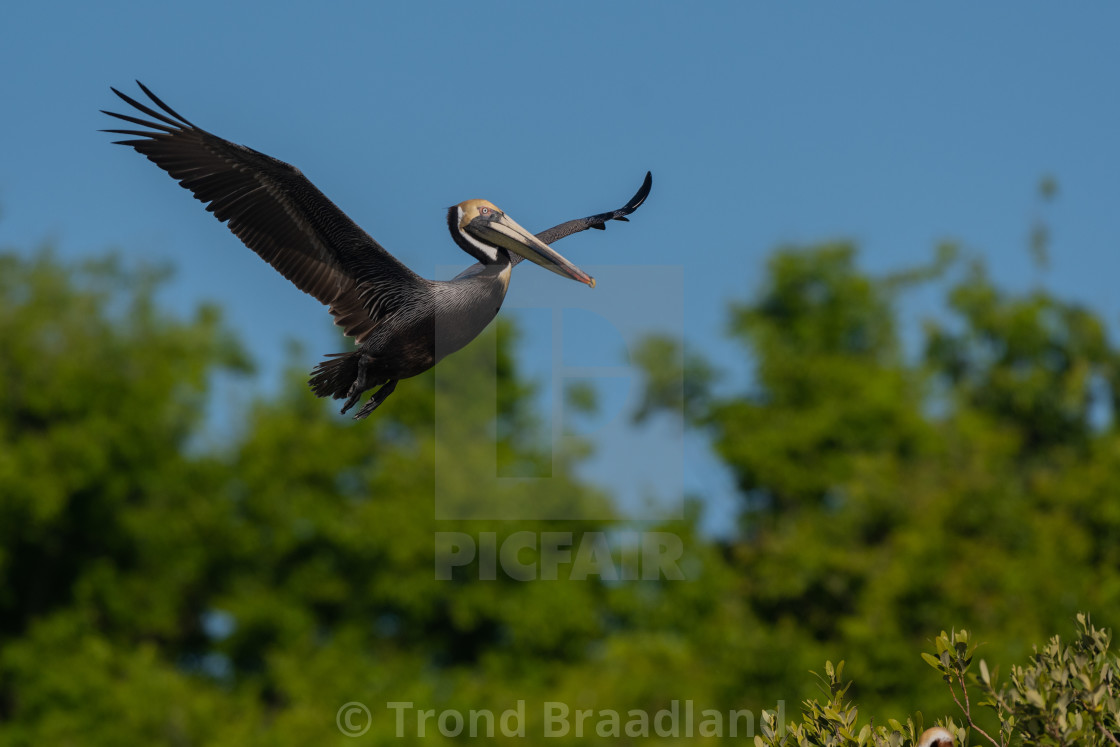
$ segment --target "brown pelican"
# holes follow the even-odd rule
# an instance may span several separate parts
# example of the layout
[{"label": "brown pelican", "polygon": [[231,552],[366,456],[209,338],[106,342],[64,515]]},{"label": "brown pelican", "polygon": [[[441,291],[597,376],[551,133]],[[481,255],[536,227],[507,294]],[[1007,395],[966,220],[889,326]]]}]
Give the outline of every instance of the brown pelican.
[{"label": "brown pelican", "polygon": [[149,129],[112,129],[104,131],[140,138],[118,141],[147,157],[191,192],[243,242],[299,288],[329,307],[335,321],[358,346],[355,351],[331,355],[313,370],[309,384],[318,397],[346,398],[342,413],[354,406],[365,391],[380,387],[354,417],[365,418],[391,394],[399,380],[422,373],[475,338],[497,314],[507,290],[512,267],[526,258],[556,273],[594,287],[595,280],[553,250],[548,244],[588,228],[603,229],[609,220],[623,220],[646,200],[653,179],[649,173],[633,198],[620,209],[562,223],[534,236],[487,200],[468,200],[448,209],[447,224],[455,243],[479,262],[449,281],[433,281],[418,277],[352,221],[293,166],[252,149],[230,142],[193,125],[137,81],[139,87],[162,113],[112,88],[117,96],[152,120],[102,110],[108,115]]}]

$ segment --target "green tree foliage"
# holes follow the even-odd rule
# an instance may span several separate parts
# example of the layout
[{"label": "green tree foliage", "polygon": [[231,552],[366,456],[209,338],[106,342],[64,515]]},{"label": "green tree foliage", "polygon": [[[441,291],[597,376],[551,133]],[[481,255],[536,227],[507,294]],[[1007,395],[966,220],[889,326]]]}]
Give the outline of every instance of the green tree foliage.
[{"label": "green tree foliage", "polygon": [[[416,709],[502,712],[525,701],[524,736],[493,741],[540,743],[548,700],[593,712],[585,733],[546,740],[556,744],[617,742],[594,726],[603,711],[656,713],[687,701],[720,713],[749,708],[757,734],[763,709],[785,708],[790,724],[828,739],[836,715],[857,741],[865,729],[848,697],[877,718],[865,736],[905,745],[921,727],[918,710],[939,721],[958,713],[952,694],[918,655],[948,625],[986,631],[987,661],[1018,661],[1083,608],[1108,621],[1120,613],[1120,443],[1116,428],[1117,352],[1097,314],[1046,293],[1001,290],[979,263],[961,268],[948,247],[930,265],[883,277],[861,271],[852,245],[829,244],[776,251],[756,292],[731,306],[729,330],[754,366],[754,376],[729,395],[714,387],[718,374],[698,350],[681,356],[669,340],[650,338],[632,357],[648,374],[638,420],[669,406],[708,433],[742,493],[739,532],[718,542],[697,534],[695,517],[663,527],[612,522],[611,496],[578,477],[589,443],[553,443],[514,355],[518,331],[504,323],[424,376],[404,383],[375,417],[356,427],[305,389],[308,360],[295,360],[281,390],[247,404],[223,439],[208,438],[206,407],[213,377],[246,372],[250,365],[213,307],[177,318],[156,302],[161,273],[127,268],[112,260],[69,266],[46,254],[0,256],[0,717],[0,745],[261,744],[353,743],[335,723],[342,705],[355,700],[370,708],[370,743],[398,741],[390,702],[413,702]],[[569,537],[573,554],[582,540],[630,531],[668,531],[682,540],[685,581],[620,581],[607,572],[548,580],[487,579],[480,558],[437,580],[437,532],[491,533],[497,546],[521,532]],[[1113,665],[1098,649],[1056,650],[1013,673],[1010,685],[968,686],[999,706],[968,717],[992,736],[1013,716],[1026,734],[1036,700],[1073,703],[1056,673],[1075,657],[1094,689]],[[898,301],[917,284],[944,284],[946,313],[907,340],[899,332]],[[849,691],[838,666],[825,670],[826,702],[808,701],[800,721],[793,705],[812,696],[805,672],[843,658],[857,683]],[[539,520],[487,519],[530,504]],[[594,409],[593,391],[571,392],[576,409]],[[609,563],[639,551],[619,539]],[[432,720],[426,741],[449,742]],[[414,710],[404,733],[417,742]],[[540,561],[540,547],[518,557]]]},{"label": "green tree foliage", "polygon": [[[603,520],[508,521],[434,518],[437,479],[451,495],[437,496],[452,516],[465,501],[485,517],[487,506],[531,502],[545,514],[611,517],[608,498],[574,476],[583,446],[566,453],[542,438],[530,385],[520,377],[511,354],[517,331],[506,325],[440,365],[438,373],[408,381],[372,420],[358,428],[306,390],[306,360],[294,365],[281,392],[252,403],[232,435],[207,448],[204,417],[207,387],[216,374],[247,369],[238,346],[210,307],[185,320],[163,313],[154,299],[160,273],[126,271],[115,260],[74,267],[45,255],[0,258],[0,344],[4,386],[0,392],[0,744],[293,744],[348,742],[334,721],[341,705],[353,700],[367,704],[374,718],[366,740],[396,739],[390,702],[415,702],[418,708],[502,711],[526,700],[525,733],[542,733],[541,704],[548,699],[618,708],[658,708],[681,696],[678,684],[727,708],[741,696],[733,673],[711,677],[705,664],[724,646],[722,630],[750,629],[708,584],[608,583],[610,573],[528,583],[503,575],[483,580],[478,560],[441,582],[433,571],[435,532],[494,533],[498,545],[515,532],[569,534],[574,548],[586,533],[619,528]],[[548,478],[529,483],[494,481],[495,473]],[[691,549],[699,545],[687,525],[673,528]],[[735,583],[716,570],[715,589]],[[761,654],[738,634],[731,644]],[[487,438],[473,438],[475,423],[485,423]]]},{"label": "green tree foliage", "polygon": [[[687,409],[694,426],[707,430],[742,492],[741,532],[726,548],[745,604],[767,629],[787,629],[789,647],[775,656],[810,667],[805,657],[844,659],[857,671],[861,697],[908,712],[918,705],[943,711],[951,706],[946,693],[924,678],[914,654],[945,620],[1001,633],[989,641],[996,659],[1016,656],[1084,608],[1113,617],[1119,609],[1120,479],[1116,423],[1117,352],[1098,314],[1041,290],[1013,294],[998,287],[978,260],[961,267],[953,247],[942,247],[931,265],[880,278],[860,270],[850,244],[779,249],[754,295],[730,307],[730,333],[748,355],[755,372],[743,391],[723,395],[701,386]],[[905,345],[898,329],[898,303],[906,292],[931,281],[945,287],[946,310]],[[645,409],[680,408],[680,398],[658,396],[658,367],[677,353],[662,339],[662,358],[650,359]],[[696,382],[710,379],[710,367],[702,364]]]}]

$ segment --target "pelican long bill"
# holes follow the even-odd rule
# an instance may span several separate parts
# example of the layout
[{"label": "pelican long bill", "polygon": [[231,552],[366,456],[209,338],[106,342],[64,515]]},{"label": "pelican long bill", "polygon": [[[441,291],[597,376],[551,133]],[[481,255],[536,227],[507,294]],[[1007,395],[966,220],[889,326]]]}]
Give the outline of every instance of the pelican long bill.
[{"label": "pelican long bill", "polygon": [[488,215],[476,217],[465,228],[479,240],[502,247],[551,271],[586,284],[591,288],[595,287],[595,279],[583,271],[502,212],[493,212]]}]

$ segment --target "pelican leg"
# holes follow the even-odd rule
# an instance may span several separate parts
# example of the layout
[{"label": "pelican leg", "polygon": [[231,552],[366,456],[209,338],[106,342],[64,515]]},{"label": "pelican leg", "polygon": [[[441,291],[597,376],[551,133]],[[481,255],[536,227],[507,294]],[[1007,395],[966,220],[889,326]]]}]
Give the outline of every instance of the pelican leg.
[{"label": "pelican leg", "polygon": [[379,388],[367,403],[353,416],[355,420],[363,419],[375,410],[394,390],[399,380],[390,380]]},{"label": "pelican leg", "polygon": [[369,367],[374,361],[373,357],[363,352],[358,359],[358,369],[356,377],[349,389],[347,393],[348,398],[341,410],[339,414],[344,414],[358,402],[361,396],[367,390],[367,371]]}]

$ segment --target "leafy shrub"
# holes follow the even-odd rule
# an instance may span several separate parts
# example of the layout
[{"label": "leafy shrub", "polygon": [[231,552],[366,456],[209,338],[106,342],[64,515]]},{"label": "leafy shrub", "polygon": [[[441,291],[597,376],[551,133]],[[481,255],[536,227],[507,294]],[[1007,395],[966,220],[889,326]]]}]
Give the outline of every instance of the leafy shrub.
[{"label": "leafy shrub", "polygon": [[[924,652],[921,657],[942,675],[967,724],[959,727],[950,717],[939,722],[959,746],[967,744],[972,731],[978,736],[972,743],[989,743],[998,747],[1014,744],[1035,745],[1120,745],[1120,688],[1117,683],[1118,657],[1109,651],[1111,632],[1093,626],[1087,613],[1077,615],[1077,636],[1067,645],[1056,635],[1032,655],[1026,665],[1011,667],[1010,682],[998,683],[998,670],[992,670],[982,658],[979,662],[979,675],[970,672],[978,645],[968,631],[942,632],[934,641],[935,653]],[[807,699],[800,724],[781,725],[774,711],[766,711],[761,720],[761,734],[755,738],[756,747],[783,747],[794,745],[899,747],[920,744],[923,718],[919,712],[902,723],[892,718],[877,727],[873,719],[859,728],[857,707],[845,697],[852,683],[842,680],[843,663],[826,662],[824,676],[819,676],[827,700]],[[998,728],[991,734],[976,724],[976,707],[991,710],[998,719]]]}]

